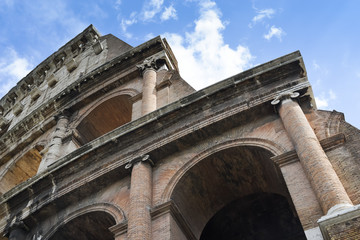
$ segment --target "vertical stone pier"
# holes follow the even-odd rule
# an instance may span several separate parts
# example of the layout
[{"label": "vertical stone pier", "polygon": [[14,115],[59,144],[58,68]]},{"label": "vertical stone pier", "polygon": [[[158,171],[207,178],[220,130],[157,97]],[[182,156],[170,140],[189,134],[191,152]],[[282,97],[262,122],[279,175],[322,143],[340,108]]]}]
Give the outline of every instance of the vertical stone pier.
[{"label": "vertical stone pier", "polygon": [[297,101],[292,98],[296,98],[300,95],[297,93],[285,93],[276,98],[272,103],[273,105],[277,105],[279,114],[285,128],[294,146],[300,161],[307,176],[310,181],[322,208],[323,212],[328,215],[353,205],[331,164],[321,145]]},{"label": "vertical stone pier", "polygon": [[67,112],[63,112],[56,117],[57,122],[54,133],[53,132],[52,138],[48,147],[48,150],[41,162],[39,167],[38,172],[39,173],[43,171],[50,165],[56,161],[61,155],[61,152],[62,140],[65,135],[68,125],[69,119],[69,115]]}]

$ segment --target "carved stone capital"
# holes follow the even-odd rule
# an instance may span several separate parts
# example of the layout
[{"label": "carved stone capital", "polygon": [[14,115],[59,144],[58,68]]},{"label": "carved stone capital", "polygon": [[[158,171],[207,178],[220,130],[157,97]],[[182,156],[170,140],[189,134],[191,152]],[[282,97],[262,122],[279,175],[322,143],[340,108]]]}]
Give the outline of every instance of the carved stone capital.
[{"label": "carved stone capital", "polygon": [[297,92],[284,92],[286,93],[282,93],[275,98],[271,103],[271,104],[275,106],[279,104],[282,100],[289,99],[295,99],[301,95]]},{"label": "carved stone capital", "polygon": [[149,155],[145,155],[141,156],[129,161],[125,166],[125,169],[129,169],[135,165],[136,163],[141,162],[149,162],[149,163],[152,167],[154,164],[155,163],[151,160]]},{"label": "carved stone capital", "polygon": [[158,69],[157,62],[156,64],[157,58],[154,56],[153,56],[146,58],[143,62],[143,63],[135,66],[140,70],[142,74],[147,70],[150,69],[156,70]]},{"label": "carved stone capital", "polygon": [[55,115],[55,120],[58,121],[61,119],[69,119],[71,115],[70,111],[66,110],[64,110],[59,112],[57,113],[59,114]]}]

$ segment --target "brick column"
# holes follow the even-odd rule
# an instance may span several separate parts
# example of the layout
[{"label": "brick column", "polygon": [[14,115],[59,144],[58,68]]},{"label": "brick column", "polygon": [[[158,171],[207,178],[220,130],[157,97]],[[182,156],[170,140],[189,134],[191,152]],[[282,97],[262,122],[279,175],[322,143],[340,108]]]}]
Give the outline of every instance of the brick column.
[{"label": "brick column", "polygon": [[156,60],[154,57],[148,57],[141,65],[137,65],[137,66],[141,71],[143,78],[142,104],[142,116],[147,114],[155,110],[156,110],[157,103],[156,90],[156,80],[157,76],[156,69],[157,69]]},{"label": "brick column", "polygon": [[278,110],[284,126],[289,136],[295,147],[297,154],[305,172],[315,192],[324,213],[331,214],[339,210],[352,206],[352,203],[331,164],[321,146],[303,111],[297,102],[291,99],[299,96],[299,93],[285,93],[275,99],[271,104],[275,105],[279,104]]},{"label": "brick column", "polygon": [[132,167],[131,177],[130,200],[130,205],[128,217],[128,227],[127,234],[129,240],[151,240],[151,220],[150,211],[152,203],[152,162],[149,157],[149,155],[144,156],[136,159],[129,163],[124,167],[128,169]]},{"label": "brick column", "polygon": [[38,171],[38,173],[43,171],[50,165],[56,161],[61,155],[62,138],[65,136],[65,133],[67,129],[69,120],[69,117],[67,113],[61,113],[60,115],[56,117],[57,122],[55,130],[52,136],[52,138],[48,147],[48,150],[41,162]]}]

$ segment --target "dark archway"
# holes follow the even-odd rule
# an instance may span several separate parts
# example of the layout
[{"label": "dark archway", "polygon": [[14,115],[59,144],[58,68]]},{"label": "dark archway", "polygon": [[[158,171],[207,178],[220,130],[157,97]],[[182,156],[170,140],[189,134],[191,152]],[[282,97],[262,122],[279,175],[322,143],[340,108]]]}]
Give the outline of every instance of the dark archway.
[{"label": "dark archway", "polygon": [[[273,222],[270,217],[284,214],[283,218],[288,218],[292,221],[285,221],[279,220],[279,224],[285,224],[287,229],[296,229],[295,234],[300,233],[301,237],[296,239],[306,239],[304,232],[298,218],[280,170],[270,159],[274,155],[266,149],[253,146],[240,146],[226,149],[215,153],[207,157],[196,164],[185,173],[178,182],[172,192],[171,198],[178,207],[183,217],[188,223],[194,236],[206,240],[209,233],[208,226],[214,221],[232,219],[235,221],[243,221],[243,219],[236,217],[251,206],[259,206],[260,212],[247,212],[248,215],[247,219],[254,218],[249,222],[254,222],[258,219],[256,215],[263,215],[262,219],[263,223],[254,227],[259,228],[264,228],[263,232],[267,231],[267,224],[271,225]],[[231,239],[226,237],[234,235],[237,236],[238,228],[232,227],[225,237],[220,239]],[[250,234],[251,237],[243,239],[262,239]],[[266,210],[275,210],[267,215]],[[279,205],[276,205],[276,201],[280,201]],[[220,227],[219,231],[223,231],[223,227]],[[235,213],[235,217],[230,215]]]},{"label": "dark archway", "polygon": [[114,238],[113,233],[110,232],[108,228],[116,224],[115,220],[109,213],[98,211],[87,213],[73,219],[57,229],[57,231],[48,239],[53,240],[113,240]]},{"label": "dark archway", "polygon": [[201,235],[200,240],[258,240],[301,240],[305,239],[304,232],[297,217],[293,213],[285,197],[275,194],[261,193],[247,196],[232,202],[216,213],[206,225]]},{"label": "dark archway", "polygon": [[81,145],[85,144],[103,135],[124,124],[131,121],[132,111],[132,104],[130,100],[130,96],[126,95],[120,95],[107,100],[103,102],[97,106],[86,116],[82,120],[76,128],[78,134],[77,139]]}]

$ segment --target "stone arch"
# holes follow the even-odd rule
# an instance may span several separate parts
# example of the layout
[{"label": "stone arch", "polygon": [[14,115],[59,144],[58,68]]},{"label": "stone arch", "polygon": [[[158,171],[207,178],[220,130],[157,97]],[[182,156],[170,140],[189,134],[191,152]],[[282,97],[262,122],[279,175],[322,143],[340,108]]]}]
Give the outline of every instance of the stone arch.
[{"label": "stone arch", "polygon": [[[169,201],[173,202],[190,228],[192,233],[196,238],[200,238],[205,227],[216,214],[221,215],[220,219],[224,218],[224,215],[230,214],[241,206],[247,205],[245,199],[249,196],[267,196],[262,198],[257,197],[249,200],[253,201],[258,200],[257,204],[263,207],[266,213],[264,216],[267,220],[271,216],[278,214],[283,217],[291,219],[288,228],[283,230],[284,236],[289,237],[292,231],[291,229],[296,229],[296,239],[306,239],[300,222],[286,185],[285,181],[279,168],[271,159],[271,157],[284,153],[285,149],[271,141],[257,138],[245,138],[221,143],[202,152],[183,165],[171,179],[162,196],[162,201],[165,202]],[[276,208],[276,196],[280,196],[285,207],[281,208]],[[236,217],[240,218],[247,208],[243,206]],[[235,228],[229,229],[236,235],[237,239],[241,236]],[[268,231],[265,224],[255,226],[263,229],[263,233]],[[280,225],[286,222],[278,220],[276,229],[281,229]],[[230,210],[221,213],[222,209],[230,207]],[[256,217],[251,219],[252,224],[256,224]],[[270,205],[266,205],[266,201],[273,200]],[[218,239],[228,239],[228,235]],[[253,239],[248,236],[243,239]],[[232,205],[233,202],[237,202],[237,205]],[[208,240],[206,237],[201,240]]]},{"label": "stone arch", "polygon": [[122,89],[120,90],[114,91],[100,98],[82,110],[80,112],[70,128],[74,129],[75,137],[80,145],[87,143],[104,134],[132,120],[132,103],[131,98],[137,95],[138,91],[131,89]]},{"label": "stone arch", "polygon": [[126,221],[126,216],[124,212],[121,208],[114,204],[106,202],[101,203],[96,203],[90,204],[84,207],[82,207],[70,213],[59,219],[59,221],[46,233],[42,239],[46,240],[51,239],[58,231],[69,223],[70,223],[74,220],[87,215],[96,214],[95,216],[102,216],[102,217],[106,216],[114,221],[110,227],[120,223]]},{"label": "stone arch", "polygon": [[170,180],[162,195],[161,200],[162,203],[169,201],[173,190],[176,185],[183,175],[192,167],[205,158],[219,151],[227,149],[232,147],[243,146],[249,146],[260,147],[265,149],[271,152],[274,156],[279,155],[286,152],[286,149],[274,142],[266,139],[256,138],[240,138],[240,139],[228,141],[219,144],[207,149],[204,151],[198,154],[178,170],[174,176]]}]

